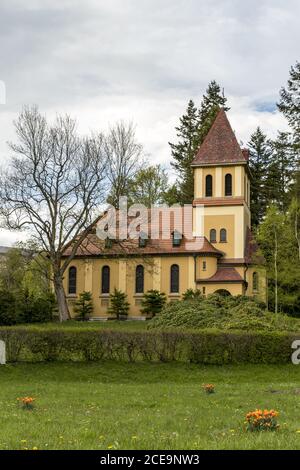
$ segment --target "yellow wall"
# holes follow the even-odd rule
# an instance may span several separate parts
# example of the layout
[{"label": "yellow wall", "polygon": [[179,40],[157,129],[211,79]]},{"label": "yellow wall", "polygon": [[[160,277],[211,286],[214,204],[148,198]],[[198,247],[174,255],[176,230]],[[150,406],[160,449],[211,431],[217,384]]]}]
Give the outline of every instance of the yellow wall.
[{"label": "yellow wall", "polygon": [[[199,279],[206,279],[211,277],[216,273],[217,267],[217,258],[215,257],[199,257],[201,256],[197,257],[196,268],[196,278]],[[204,271],[203,266],[204,261],[206,264],[206,268]]]},{"label": "yellow wall", "polygon": [[220,284],[200,283],[202,284],[198,284],[198,288],[203,292],[203,286],[205,289],[205,295],[213,294],[214,293],[218,290],[219,290],[223,289],[228,291],[231,295],[243,295],[243,285],[241,284],[236,283],[231,284],[225,283],[224,284],[218,283]]},{"label": "yellow wall", "polygon": [[246,171],[244,165],[233,165],[221,166],[222,165],[214,167],[199,167],[194,169],[194,198],[201,198],[205,197],[205,179],[208,174],[212,175],[213,179],[213,197],[225,197],[225,175],[229,173],[232,175],[232,196],[239,197],[244,197],[248,203],[248,195],[245,190],[245,179],[247,180],[248,188],[250,184],[248,176]]},{"label": "yellow wall", "polygon": [[[253,296],[259,300],[264,302],[267,303],[267,286],[266,269],[262,266],[251,266],[246,272],[246,280],[248,283],[248,287],[246,293],[246,295]],[[258,275],[258,290],[255,291],[253,288],[253,274],[255,271]]]}]

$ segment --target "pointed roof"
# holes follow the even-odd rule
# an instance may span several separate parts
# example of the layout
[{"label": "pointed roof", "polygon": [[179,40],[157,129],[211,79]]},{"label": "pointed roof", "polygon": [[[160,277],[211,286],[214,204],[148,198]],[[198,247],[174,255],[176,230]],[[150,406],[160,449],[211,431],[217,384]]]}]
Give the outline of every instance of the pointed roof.
[{"label": "pointed roof", "polygon": [[210,164],[242,163],[247,163],[247,153],[242,151],[240,147],[223,108],[221,108],[216,117],[208,133],[198,151],[192,163],[192,166],[198,166]]}]

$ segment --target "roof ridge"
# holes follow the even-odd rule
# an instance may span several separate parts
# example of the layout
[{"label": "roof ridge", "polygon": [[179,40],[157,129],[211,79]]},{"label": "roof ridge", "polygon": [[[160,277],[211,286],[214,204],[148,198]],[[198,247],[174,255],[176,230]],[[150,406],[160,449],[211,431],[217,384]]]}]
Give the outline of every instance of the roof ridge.
[{"label": "roof ridge", "polygon": [[203,164],[207,164],[234,163],[238,162],[243,163],[247,163],[247,159],[238,142],[235,134],[231,126],[224,108],[220,108],[211,126],[192,163],[192,167]]}]

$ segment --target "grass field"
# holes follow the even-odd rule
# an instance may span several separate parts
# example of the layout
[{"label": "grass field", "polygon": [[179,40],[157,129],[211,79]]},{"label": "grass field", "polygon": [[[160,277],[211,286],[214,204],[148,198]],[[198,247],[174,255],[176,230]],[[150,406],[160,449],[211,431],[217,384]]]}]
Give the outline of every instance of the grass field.
[{"label": "grass field", "polygon": [[[221,449],[300,449],[300,366],[202,366],[178,364],[158,364],[86,363],[82,364],[58,363],[43,364],[0,365],[0,449]],[[243,427],[245,413],[258,408],[276,408],[280,413],[279,419],[280,429],[275,432],[247,433]],[[22,410],[16,399],[28,395],[36,397],[36,405],[34,411]],[[202,383],[215,383],[216,393],[208,396],[201,390]]]}]

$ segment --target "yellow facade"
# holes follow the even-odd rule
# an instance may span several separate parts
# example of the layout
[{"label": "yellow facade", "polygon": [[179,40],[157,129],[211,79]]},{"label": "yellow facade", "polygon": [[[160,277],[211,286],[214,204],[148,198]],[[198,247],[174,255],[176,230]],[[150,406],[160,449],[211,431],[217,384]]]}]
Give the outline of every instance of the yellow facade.
[{"label": "yellow facade", "polygon": [[[72,262],[70,267],[76,268],[76,281],[73,280],[73,293],[69,293],[70,289],[69,273],[67,272],[64,281],[64,285],[71,312],[78,295],[85,290],[93,293],[94,317],[104,319],[110,317],[108,310],[109,296],[115,288],[126,293],[130,307],[130,318],[141,319],[141,301],[145,292],[153,288],[165,293],[169,302],[179,300],[187,289],[200,289],[205,296],[218,291],[226,291],[232,295],[244,295],[253,296],[265,302],[267,289],[265,270],[263,266],[254,265],[247,254],[248,237],[251,225],[250,202],[250,176],[246,162],[241,162],[226,164],[217,162],[213,164],[202,164],[194,167],[193,236],[206,240],[206,247],[196,252],[182,250],[178,254],[171,250],[157,254],[131,255],[130,257],[113,255],[104,257],[100,254],[76,257]],[[143,269],[143,284],[137,287],[137,269]],[[211,194],[207,195],[207,177],[211,178],[212,185]],[[103,269],[106,270],[106,286],[103,279]],[[230,193],[228,196],[228,186],[226,182],[230,178]]]}]

